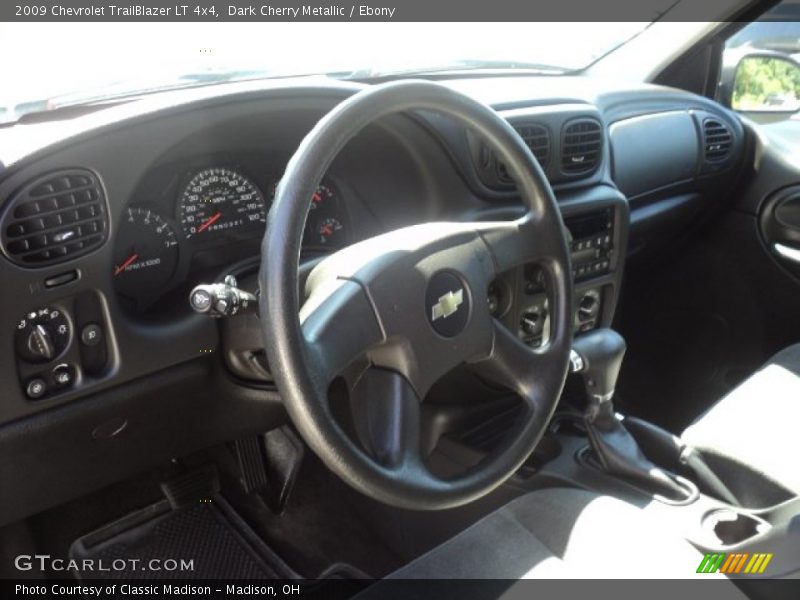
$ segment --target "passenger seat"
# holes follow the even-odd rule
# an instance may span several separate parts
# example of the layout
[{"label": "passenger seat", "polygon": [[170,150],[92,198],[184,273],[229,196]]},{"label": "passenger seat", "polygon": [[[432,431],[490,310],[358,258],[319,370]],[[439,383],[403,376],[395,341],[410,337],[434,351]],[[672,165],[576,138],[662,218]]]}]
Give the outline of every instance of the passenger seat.
[{"label": "passenger seat", "polygon": [[683,441],[700,451],[708,464],[744,506],[754,508],[774,505],[800,494],[800,343],[780,352],[750,377],[718,402],[685,430],[682,436]]}]

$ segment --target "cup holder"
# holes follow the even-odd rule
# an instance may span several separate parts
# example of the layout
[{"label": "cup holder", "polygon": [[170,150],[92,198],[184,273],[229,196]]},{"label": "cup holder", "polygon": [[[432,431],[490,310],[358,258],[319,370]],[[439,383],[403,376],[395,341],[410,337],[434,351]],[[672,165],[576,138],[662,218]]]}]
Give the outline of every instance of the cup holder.
[{"label": "cup holder", "polygon": [[719,544],[726,546],[735,545],[745,541],[759,534],[766,532],[770,527],[769,523],[758,517],[729,509],[719,509],[708,514],[703,520],[703,529]]}]

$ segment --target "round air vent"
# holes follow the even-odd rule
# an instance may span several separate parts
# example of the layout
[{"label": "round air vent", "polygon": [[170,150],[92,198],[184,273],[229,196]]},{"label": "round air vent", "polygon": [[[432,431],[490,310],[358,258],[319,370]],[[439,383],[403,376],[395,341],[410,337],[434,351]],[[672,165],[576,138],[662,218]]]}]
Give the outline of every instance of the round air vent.
[{"label": "round air vent", "polygon": [[721,161],[727,158],[731,151],[733,142],[730,128],[720,120],[710,118],[703,120],[704,158],[709,162],[716,162]]},{"label": "round air vent", "polygon": [[82,255],[101,245],[106,238],[108,227],[106,199],[96,174],[84,169],[71,169],[48,174],[29,183],[7,202],[0,224],[0,240],[6,256],[16,264],[29,267],[43,267],[63,262]]}]

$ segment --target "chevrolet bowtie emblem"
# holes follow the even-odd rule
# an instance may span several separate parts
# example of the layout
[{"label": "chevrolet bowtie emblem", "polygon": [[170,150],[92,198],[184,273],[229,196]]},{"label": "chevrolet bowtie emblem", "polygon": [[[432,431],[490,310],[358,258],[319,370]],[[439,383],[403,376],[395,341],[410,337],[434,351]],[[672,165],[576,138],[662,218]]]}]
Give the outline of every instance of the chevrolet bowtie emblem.
[{"label": "chevrolet bowtie emblem", "polygon": [[458,289],[456,292],[450,291],[439,298],[437,303],[432,308],[432,312],[431,316],[433,322],[441,318],[446,318],[456,313],[459,307],[463,302],[463,289]]}]

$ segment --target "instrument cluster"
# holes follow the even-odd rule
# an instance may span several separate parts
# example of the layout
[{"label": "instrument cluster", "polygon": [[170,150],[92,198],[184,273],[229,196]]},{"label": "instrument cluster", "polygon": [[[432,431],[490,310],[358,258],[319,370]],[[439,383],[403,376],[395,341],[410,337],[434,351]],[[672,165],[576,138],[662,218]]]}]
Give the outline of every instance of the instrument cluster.
[{"label": "instrument cluster", "polygon": [[[277,183],[271,181],[266,191],[240,166],[214,166],[193,169],[175,178],[170,197],[161,202],[135,199],[125,210],[114,237],[114,264],[110,267],[116,292],[124,305],[137,312],[149,310],[156,301],[175,288],[191,284],[194,274],[208,276],[213,269],[257,255],[266,225],[266,217]],[[327,253],[348,245],[350,238],[347,214],[336,185],[326,178],[309,200],[310,205],[303,242],[303,252],[308,253]]]}]

